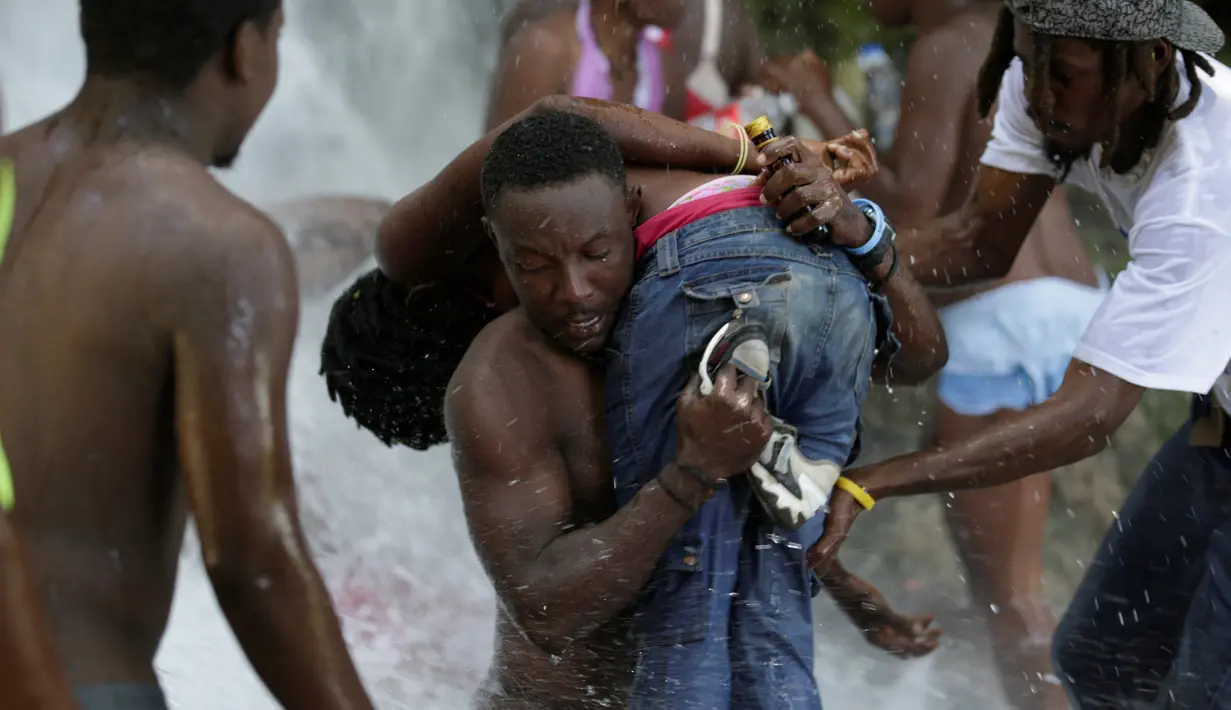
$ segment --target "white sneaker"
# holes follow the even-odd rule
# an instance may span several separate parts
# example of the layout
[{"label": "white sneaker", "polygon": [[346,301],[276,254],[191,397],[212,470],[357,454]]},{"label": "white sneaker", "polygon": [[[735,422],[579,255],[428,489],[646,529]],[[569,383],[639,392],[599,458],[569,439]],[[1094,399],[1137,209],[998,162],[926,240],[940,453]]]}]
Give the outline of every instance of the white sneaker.
[{"label": "white sneaker", "polygon": [[764,507],[780,525],[791,530],[797,530],[818,513],[826,508],[836,482],[841,475],[842,468],[830,461],[816,461],[806,458],[797,445],[795,428],[774,417],[775,429],[758,462],[751,467],[749,474],[752,488]]},{"label": "white sneaker", "polygon": [[[780,525],[794,531],[825,508],[843,469],[831,461],[814,461],[805,457],[796,445],[797,429],[774,416],[774,431],[758,461],[749,471],[749,482],[764,507]],[[713,389],[712,375],[726,362],[731,362],[743,374],[758,380],[758,390],[763,393],[770,385],[770,354],[764,327],[736,319],[726,324],[716,333],[707,346],[699,367],[702,395],[709,394]]]}]

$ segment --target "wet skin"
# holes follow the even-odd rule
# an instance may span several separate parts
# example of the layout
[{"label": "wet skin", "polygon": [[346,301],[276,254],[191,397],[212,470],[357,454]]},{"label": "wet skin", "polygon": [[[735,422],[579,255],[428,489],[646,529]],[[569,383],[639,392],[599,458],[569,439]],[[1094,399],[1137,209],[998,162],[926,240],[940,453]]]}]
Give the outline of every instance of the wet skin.
[{"label": "wet skin", "polygon": [[[665,210],[676,198],[713,176],[680,169],[629,169],[627,192],[596,178],[569,186],[567,193],[506,194],[514,209],[491,223],[491,233],[505,237],[497,250],[484,234],[478,174],[498,129],[468,149],[437,177],[396,204],[381,225],[377,258],[387,276],[407,284],[451,274],[496,291],[507,308],[529,298],[530,308],[516,308],[490,325],[472,346],[449,389],[449,425],[473,539],[501,599],[492,676],[480,696],[485,707],[525,708],[601,704],[620,697],[631,673],[631,659],[623,645],[623,611],[639,591],[667,543],[688,515],[653,485],[648,487],[649,504],[616,510],[602,426],[601,367],[569,349],[593,350],[612,324],[606,316],[625,293],[631,271],[632,223]],[[729,139],[631,108],[599,102],[550,99],[536,110],[573,110],[593,118],[613,136],[630,162],[686,164],[700,168],[734,163],[739,145]],[[901,303],[922,304],[931,317],[901,317],[899,326],[922,333],[918,340],[944,344],[933,312],[916,283],[899,275],[885,287]],[[802,183],[794,192],[818,199],[828,193],[815,174],[786,174],[765,189],[780,195],[793,176]],[[867,621],[908,630],[914,622],[885,610]],[[599,537],[598,542],[568,540],[587,531]],[[566,546],[545,559],[541,553],[557,543]],[[912,649],[927,650],[926,637]],[[855,606],[868,596],[850,595]]]},{"label": "wet skin", "polygon": [[15,531],[5,513],[0,512],[0,684],[4,689],[7,704],[32,710],[75,710],[77,705],[68,688],[67,680],[55,651],[30,570]]},{"label": "wet skin", "polygon": [[[629,191],[596,174],[565,186],[505,194],[489,217],[497,249],[521,306],[496,320],[476,340],[452,380],[445,408],[471,535],[500,596],[497,649],[490,678],[479,698],[481,708],[556,708],[605,707],[621,702],[633,669],[631,650],[624,645],[626,611],[689,513],[652,483],[629,506],[617,511],[603,426],[603,361],[584,357],[602,348],[632,278],[634,250],[631,228],[712,176],[682,171],[669,174],[631,172]],[[676,471],[673,482],[700,500],[706,491]],[[749,443],[746,449],[755,457],[759,444]],[[640,194],[655,195],[644,203]]]},{"label": "wet skin", "polygon": [[[553,94],[568,93],[580,49],[575,30],[576,0],[521,0],[505,18],[503,36],[504,48],[492,83],[488,115],[489,130],[533,104],[535,100]],[[689,76],[699,64],[706,3],[698,1],[650,0],[641,14],[671,29],[671,50],[664,52],[663,77],[668,90],[663,110],[666,115],[679,119],[684,115],[685,86]],[[724,0],[722,36],[715,62],[733,97],[743,86],[756,83],[764,57],[756,27],[749,18],[741,0]],[[636,79],[633,13],[628,13],[624,32],[618,30],[622,23],[607,23],[608,17],[617,17],[602,0],[592,4],[596,33],[602,33],[601,45],[613,64],[613,100],[631,103]]]},{"label": "wet skin", "polygon": [[[1075,359],[1070,363],[1060,389],[1043,404],[1020,412],[1002,413],[997,422],[949,446],[898,457],[847,473],[876,495],[893,496],[999,486],[1098,454],[1139,402],[1144,389]],[[972,191],[960,209],[899,234],[899,245],[920,282],[941,287],[968,285],[1007,275],[1033,225],[1057,184],[1050,176],[1017,174],[981,165],[975,171]],[[1075,38],[1052,37],[1051,67],[1063,80],[1052,79],[1045,101],[1052,108],[1050,117],[1031,111],[1042,133],[1076,153],[1113,138],[1100,43]],[[1139,162],[1145,145],[1148,94],[1131,71],[1119,88],[1119,134],[1128,138],[1113,147],[1111,169],[1124,172]],[[812,560],[823,568],[834,555],[860,512],[855,502],[843,493],[834,497],[825,537],[813,550]],[[1172,45],[1162,40],[1153,43],[1152,68],[1157,75],[1176,70]],[[1015,29],[1015,51],[1029,69],[1036,39],[1034,33],[1019,22]]]},{"label": "wet skin", "polygon": [[213,58],[183,95],[167,95],[121,79],[88,78],[77,98],[63,111],[0,140],[0,155],[12,159],[17,168],[17,208],[12,239],[0,271],[0,332],[7,334],[0,358],[0,422],[20,501],[13,515],[37,574],[37,587],[71,685],[110,683],[157,684],[153,661],[170,612],[187,513],[191,509],[198,527],[204,561],[223,611],[258,674],[283,706],[293,708],[372,708],[351,663],[329,600],[299,527],[286,426],[286,380],[299,311],[294,258],[283,235],[267,217],[223,188],[205,168],[229,163],[275,88],[280,9],[268,24],[242,22],[226,55]]},{"label": "wet skin", "polygon": [[[881,24],[913,26],[918,33],[907,60],[900,119],[893,153],[881,155],[884,166],[862,189],[901,226],[916,225],[961,207],[967,198],[983,150],[991,136],[991,122],[978,116],[976,90],[979,62],[989,49],[1002,2],[957,0],[875,0],[870,10]],[[977,608],[999,607],[1002,611],[989,616],[1002,677],[1013,702],[1039,708],[1068,707],[1060,687],[1037,683],[1037,675],[1052,672],[1048,644],[1055,623],[1042,593],[1042,543],[1051,491],[1050,478],[1043,474],[984,491],[965,492],[947,500],[946,515],[970,577]],[[1052,276],[1091,286],[1098,282],[1076,229],[1063,189],[1057,189],[1044,205],[1005,278],[968,288],[933,291],[933,301],[939,306],[961,301],[975,294],[1013,282]],[[814,87],[804,95],[803,105],[825,131],[848,130],[849,123],[830,95],[825,68],[800,64],[798,83]],[[935,423],[934,442],[942,446],[965,439],[997,421],[995,417],[962,416],[940,403]]]}]

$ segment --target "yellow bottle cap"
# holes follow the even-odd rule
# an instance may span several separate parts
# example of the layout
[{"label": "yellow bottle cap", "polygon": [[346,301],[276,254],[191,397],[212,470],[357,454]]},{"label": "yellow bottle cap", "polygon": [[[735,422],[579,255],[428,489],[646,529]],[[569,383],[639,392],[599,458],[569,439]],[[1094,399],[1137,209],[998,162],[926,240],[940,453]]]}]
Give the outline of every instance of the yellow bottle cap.
[{"label": "yellow bottle cap", "polygon": [[768,131],[774,129],[768,117],[769,116],[761,116],[746,124],[745,129],[750,139],[754,140],[759,136]]}]

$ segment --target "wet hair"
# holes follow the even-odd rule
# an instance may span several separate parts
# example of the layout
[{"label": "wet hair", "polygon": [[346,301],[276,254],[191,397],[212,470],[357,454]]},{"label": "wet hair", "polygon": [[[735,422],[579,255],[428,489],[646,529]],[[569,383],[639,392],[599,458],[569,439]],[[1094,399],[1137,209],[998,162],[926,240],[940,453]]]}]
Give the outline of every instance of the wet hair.
[{"label": "wet hair", "polygon": [[[1153,42],[1097,42],[1103,53],[1106,99],[1112,107],[1112,136],[1103,144],[1102,167],[1108,167],[1120,139],[1119,90],[1130,74],[1147,90],[1150,115],[1145,131],[1144,148],[1157,146],[1168,120],[1179,120],[1191,114],[1199,102],[1203,86],[1196,71],[1200,69],[1212,76],[1214,71],[1208,60],[1199,53],[1176,48],[1176,52],[1183,58],[1186,75],[1191,87],[1189,95],[1183,104],[1173,109],[1171,105],[1180,88],[1179,74],[1170,67],[1159,76],[1153,71]],[[1009,69],[1014,58],[1015,19],[1011,10],[1005,6],[1000,13],[990,52],[979,74],[977,92],[980,115],[986,119],[997,98],[1004,73]],[[1040,119],[1045,121],[1051,118],[1046,99],[1050,92],[1050,65],[1053,36],[1039,33],[1035,37],[1027,86],[1031,88],[1027,101]]]},{"label": "wet hair", "polygon": [[282,4],[281,0],[80,0],[80,31],[86,47],[87,70],[89,74],[110,78],[141,79],[164,89],[177,90],[185,88],[197,75],[210,58],[230,47],[243,23],[253,21],[265,28]]},{"label": "wet hair", "polygon": [[594,174],[601,175],[623,190],[626,185],[625,165],[619,147],[611,136],[596,122],[581,115],[555,110],[549,110],[528,117],[512,125],[496,138],[483,164],[481,182],[484,209],[490,211],[504,192],[510,190],[527,190],[567,184]]},{"label": "wet hair", "polygon": [[342,293],[332,307],[321,353],[321,369],[331,400],[339,403],[344,413],[388,446],[403,445],[422,451],[448,440],[443,411],[447,386],[472,341],[486,325],[500,315],[493,306],[467,287],[452,283],[433,283],[409,289],[391,281],[376,269],[364,275]]}]

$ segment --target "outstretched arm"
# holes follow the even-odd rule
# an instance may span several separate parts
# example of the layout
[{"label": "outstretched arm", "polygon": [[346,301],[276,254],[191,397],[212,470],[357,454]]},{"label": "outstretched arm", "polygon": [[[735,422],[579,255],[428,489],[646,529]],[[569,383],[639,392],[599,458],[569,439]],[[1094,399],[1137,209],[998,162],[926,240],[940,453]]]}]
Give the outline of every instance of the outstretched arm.
[{"label": "outstretched arm", "polygon": [[0,684],[6,697],[6,706],[44,710],[75,710],[78,706],[68,690],[68,683],[54,648],[38,598],[33,577],[28,568],[19,542],[5,513],[0,512]]},{"label": "outstretched arm", "polygon": [[[1161,190],[1138,205],[1142,213],[1167,215],[1137,223],[1129,237],[1134,259],[1119,276],[1079,342],[1059,390],[1039,406],[1003,415],[994,425],[952,446],[933,448],[851,471],[845,474],[876,498],[996,486],[1081,460],[1102,450],[1142,397],[1145,388],[1208,394],[1231,358],[1231,330],[1214,328],[1231,293],[1231,282],[1224,277],[1231,267],[1231,239],[1213,193],[1199,196],[1199,204],[1210,205],[1208,218],[1179,218]],[[847,493],[838,490],[832,500],[826,535],[811,557],[815,563],[825,565],[860,511]]]},{"label": "outstretched arm", "polygon": [[1067,369],[1062,386],[1053,396],[1038,406],[1005,416],[998,423],[957,444],[898,457],[847,473],[876,499],[925,493],[998,486],[1032,474],[1059,468],[1096,454],[1106,447],[1110,437],[1139,403],[1144,389],[1096,367],[1074,360]]},{"label": "outstretched arm", "polygon": [[[997,486],[1031,475],[1065,466],[1098,453],[1139,402],[1144,390],[1101,369],[1073,360],[1058,391],[1041,405],[1012,413],[968,439],[947,447],[935,447],[849,471],[844,474],[877,500],[888,497]],[[837,553],[862,509],[847,492],[834,490],[824,537],[809,552],[809,566],[822,571],[835,562]]]},{"label": "outstretched arm", "polygon": [[915,658],[929,654],[938,647],[942,629],[931,626],[934,619],[931,615],[913,616],[897,613],[875,587],[845,569],[836,559],[821,578],[826,590],[846,616],[861,632],[868,642],[900,658]]},{"label": "outstretched arm", "polygon": [[[740,153],[740,141],[632,107],[598,100],[553,96],[537,101],[532,107],[492,131],[464,151],[430,181],[399,201],[382,221],[377,236],[376,255],[381,270],[392,280],[408,284],[438,279],[442,273],[452,273],[487,238],[483,232],[480,175],[483,161],[496,137],[511,124],[530,115],[551,110],[568,111],[591,117],[610,133],[622,149],[627,162],[634,165],[663,166],[704,171],[729,171],[736,166]],[[751,174],[758,168],[750,156],[745,170]]]},{"label": "outstretched arm", "polygon": [[283,236],[265,216],[224,205],[221,215],[192,242],[192,252],[175,259],[165,275],[164,298],[154,307],[171,341],[179,451],[205,564],[219,602],[246,655],[275,698],[289,710],[371,710],[372,705],[350,659],[332,603],[313,560],[299,523],[287,430],[286,382],[299,315],[294,259]]}]

